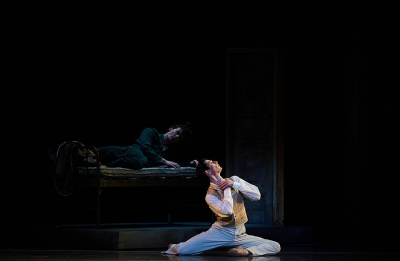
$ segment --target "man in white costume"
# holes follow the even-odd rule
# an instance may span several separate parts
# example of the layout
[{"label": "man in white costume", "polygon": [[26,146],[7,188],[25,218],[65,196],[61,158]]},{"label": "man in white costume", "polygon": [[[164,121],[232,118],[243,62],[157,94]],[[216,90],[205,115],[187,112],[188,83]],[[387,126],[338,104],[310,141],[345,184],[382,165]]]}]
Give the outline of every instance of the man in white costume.
[{"label": "man in white costume", "polygon": [[224,179],[220,176],[222,169],[218,163],[219,162],[208,159],[200,159],[196,170],[198,177],[209,178],[210,184],[205,199],[210,208],[215,214],[216,220],[208,230],[192,237],[186,241],[176,244],[169,244],[167,251],[162,252],[163,254],[178,255],[198,255],[205,251],[221,247],[233,247],[226,253],[231,256],[252,256],[273,255],[279,253],[281,249],[280,244],[277,242],[259,237],[246,234],[245,224],[248,220],[244,204],[244,196],[252,201],[259,200],[261,196],[258,187],[236,176],[232,176]]}]

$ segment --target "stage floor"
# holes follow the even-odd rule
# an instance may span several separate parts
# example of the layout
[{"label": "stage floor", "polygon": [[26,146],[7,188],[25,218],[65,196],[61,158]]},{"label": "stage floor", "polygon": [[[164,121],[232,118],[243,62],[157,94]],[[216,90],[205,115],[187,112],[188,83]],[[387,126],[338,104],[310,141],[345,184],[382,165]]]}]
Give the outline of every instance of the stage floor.
[{"label": "stage floor", "polygon": [[[209,229],[212,224],[209,222],[183,222],[179,223],[130,223],[102,224],[99,228],[92,224],[85,224],[71,225],[71,224],[52,226],[38,226],[22,230],[10,230],[10,234],[7,241],[10,245],[25,246],[35,246],[39,247],[43,246],[55,248],[74,248],[100,250],[126,250],[147,249],[162,248],[171,243],[177,243],[185,241],[193,236]],[[311,227],[281,226],[273,226],[253,224],[246,224],[247,233],[276,241],[280,243],[309,243],[313,242]]]},{"label": "stage floor", "polygon": [[174,260],[208,260],[212,261],[223,260],[259,260],[280,261],[327,260],[343,261],[358,260],[367,261],[371,260],[390,261],[400,261],[400,244],[389,245],[385,244],[317,244],[312,241],[312,229],[307,227],[298,227],[247,225],[247,233],[278,241],[281,245],[282,250],[279,254],[272,256],[250,257],[231,257],[226,254],[228,249],[221,248],[209,251],[197,256],[186,256],[164,255],[160,253],[166,250],[169,243],[180,242],[210,227],[210,223],[184,223],[167,225],[163,224],[149,223],[151,224],[108,224],[97,228],[92,225],[79,225],[41,226],[28,229],[9,228],[7,233],[1,233],[2,241],[0,245],[0,260],[45,260],[49,261],[78,260]]},{"label": "stage floor", "polygon": [[162,255],[160,252],[166,249],[124,250],[113,251],[105,250],[60,249],[31,249],[27,248],[21,249],[0,249],[0,260],[45,260],[50,261],[55,260],[60,261],[67,260],[71,261],[92,260],[99,260],[103,261],[116,260],[133,260],[137,261],[144,260],[153,260],[194,261],[198,260],[219,261],[225,260],[240,261],[248,260],[261,261],[301,261],[305,260],[312,261],[353,261],[357,260],[362,261],[396,261],[400,260],[400,251],[397,249],[392,249],[355,246],[337,245],[314,245],[310,244],[302,245],[282,245],[282,249],[279,254],[272,256],[248,257],[231,257],[226,254],[226,249],[218,249],[196,256],[180,256]]}]

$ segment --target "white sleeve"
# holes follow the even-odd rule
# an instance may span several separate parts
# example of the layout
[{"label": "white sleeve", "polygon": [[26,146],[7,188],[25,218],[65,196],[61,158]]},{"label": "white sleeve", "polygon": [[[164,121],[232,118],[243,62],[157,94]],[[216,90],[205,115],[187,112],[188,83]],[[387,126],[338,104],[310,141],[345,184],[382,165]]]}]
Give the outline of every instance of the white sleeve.
[{"label": "white sleeve", "polygon": [[230,187],[224,190],[224,196],[223,200],[221,200],[217,197],[216,196],[211,194],[207,194],[205,199],[211,210],[218,215],[223,217],[230,216],[233,214],[233,199],[231,193],[231,189]]},{"label": "white sleeve", "polygon": [[242,193],[244,197],[248,198],[250,200],[255,201],[260,199],[261,197],[260,191],[259,191],[258,187],[236,176],[231,176],[230,178],[234,181],[233,188],[237,189],[238,190]]}]

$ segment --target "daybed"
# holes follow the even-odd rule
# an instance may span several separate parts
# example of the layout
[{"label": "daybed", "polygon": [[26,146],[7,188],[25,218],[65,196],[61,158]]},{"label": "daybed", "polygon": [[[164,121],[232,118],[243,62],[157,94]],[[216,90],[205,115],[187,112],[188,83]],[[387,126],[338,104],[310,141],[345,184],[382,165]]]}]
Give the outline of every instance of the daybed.
[{"label": "daybed", "polygon": [[[190,167],[172,168],[164,166],[135,170],[124,168],[113,168],[102,165],[97,159],[99,158],[97,148],[93,146],[86,146],[79,142],[75,141],[67,141],[59,145],[56,151],[50,151],[50,156],[54,161],[54,167],[53,178],[55,186],[59,194],[66,196],[71,195],[76,187],[90,187],[97,188],[96,193],[96,226],[100,226],[100,196],[103,188],[116,187],[160,186],[199,186],[194,167]],[[170,221],[168,216],[168,223]]]}]

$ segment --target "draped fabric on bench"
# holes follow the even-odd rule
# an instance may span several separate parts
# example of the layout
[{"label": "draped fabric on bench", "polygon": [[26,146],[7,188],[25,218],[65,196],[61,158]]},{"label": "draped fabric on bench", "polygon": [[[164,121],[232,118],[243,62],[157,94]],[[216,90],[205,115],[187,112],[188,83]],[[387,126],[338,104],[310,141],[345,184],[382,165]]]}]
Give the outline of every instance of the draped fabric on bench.
[{"label": "draped fabric on bench", "polygon": [[59,194],[64,196],[68,196],[72,194],[74,190],[74,172],[78,166],[78,151],[80,147],[84,146],[83,144],[75,141],[64,141],[57,149],[54,165],[53,178],[55,186]]}]

